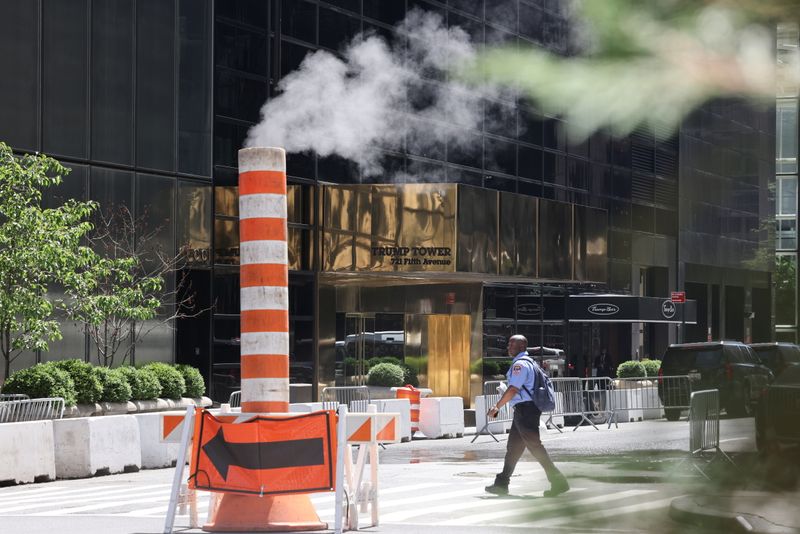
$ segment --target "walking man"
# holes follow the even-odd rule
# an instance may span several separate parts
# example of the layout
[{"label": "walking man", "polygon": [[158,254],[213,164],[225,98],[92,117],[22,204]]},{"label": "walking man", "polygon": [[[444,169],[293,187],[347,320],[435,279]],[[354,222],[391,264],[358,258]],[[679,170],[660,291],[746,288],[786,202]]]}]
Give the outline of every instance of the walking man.
[{"label": "walking man", "polygon": [[536,386],[537,366],[527,353],[527,339],[521,335],[514,335],[508,340],[508,355],[514,358],[507,374],[508,387],[497,404],[489,409],[488,416],[495,418],[504,404],[509,403],[513,408],[514,413],[502,472],[497,475],[493,484],[484,488],[487,492],[499,495],[508,495],[508,486],[516,465],[526,447],[542,466],[551,485],[544,493],[544,497],[554,497],[569,490],[569,484],[564,476],[553,463],[541,442],[539,432],[539,424],[541,412],[534,402],[532,394]]}]

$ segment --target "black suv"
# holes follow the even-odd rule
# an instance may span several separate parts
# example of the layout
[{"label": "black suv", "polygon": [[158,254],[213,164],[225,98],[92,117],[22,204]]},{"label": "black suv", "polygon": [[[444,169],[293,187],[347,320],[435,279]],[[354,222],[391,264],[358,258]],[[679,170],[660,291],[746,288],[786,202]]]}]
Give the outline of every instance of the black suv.
[{"label": "black suv", "polygon": [[689,406],[689,392],[710,389],[718,389],[720,393],[720,404],[731,416],[749,416],[753,414],[761,393],[773,379],[773,375],[769,368],[762,364],[753,349],[742,342],[719,342],[682,344],[670,345],[663,356],[659,376],[689,375],[689,391],[684,391],[683,395],[668,394],[663,380],[659,380],[659,395],[665,408],[665,414],[668,420],[674,421],[680,417],[681,408],[670,408],[670,406]]},{"label": "black suv", "polygon": [[788,367],[792,365],[800,365],[800,347],[794,344],[788,343],[774,342],[772,343],[762,343],[750,344],[750,347],[754,349],[762,363],[770,369],[776,377],[782,373]]}]

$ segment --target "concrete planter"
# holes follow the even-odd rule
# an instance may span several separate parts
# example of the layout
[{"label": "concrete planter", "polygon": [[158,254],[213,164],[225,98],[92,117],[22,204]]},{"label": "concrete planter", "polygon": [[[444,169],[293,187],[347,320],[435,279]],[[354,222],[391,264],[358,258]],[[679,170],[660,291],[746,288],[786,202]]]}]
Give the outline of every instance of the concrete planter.
[{"label": "concrete planter", "polygon": [[56,478],[56,467],[54,453],[53,421],[37,421],[0,424],[0,485],[50,481]]},{"label": "concrete planter", "polygon": [[180,409],[184,409],[188,406],[195,405],[207,407],[213,404],[210,398],[206,397],[198,398],[161,399],[129,401],[124,403],[112,403],[80,404],[65,408],[64,418],[90,417],[110,415],[119,415],[141,413],[156,412]]},{"label": "concrete planter", "polygon": [[55,473],[57,478],[79,478],[123,472],[130,472],[140,470],[142,463],[141,445],[139,426],[135,417],[131,415],[118,415],[114,416],[53,420],[53,437],[55,446]]}]

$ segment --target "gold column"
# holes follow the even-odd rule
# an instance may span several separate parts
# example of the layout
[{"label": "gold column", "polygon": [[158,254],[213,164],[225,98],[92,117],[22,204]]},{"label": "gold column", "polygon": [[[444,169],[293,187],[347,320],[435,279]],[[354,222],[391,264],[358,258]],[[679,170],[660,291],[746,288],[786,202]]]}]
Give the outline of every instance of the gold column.
[{"label": "gold column", "polygon": [[460,396],[469,404],[469,367],[470,345],[470,315],[465,315],[426,315],[427,325],[428,367],[428,387],[432,389],[435,396]]}]

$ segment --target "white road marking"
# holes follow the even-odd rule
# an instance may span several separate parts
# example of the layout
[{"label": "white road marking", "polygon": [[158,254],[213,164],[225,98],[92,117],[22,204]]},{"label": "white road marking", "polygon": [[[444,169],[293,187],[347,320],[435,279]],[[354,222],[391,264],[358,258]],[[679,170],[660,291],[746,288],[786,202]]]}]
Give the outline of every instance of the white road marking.
[{"label": "white road marking", "polygon": [[518,525],[521,527],[528,527],[545,528],[559,526],[565,523],[569,523],[577,521],[583,521],[616,517],[620,515],[667,507],[675,497],[671,497],[654,501],[641,503],[595,511],[582,513],[570,516],[545,519]]},{"label": "white road marking", "polygon": [[[510,498],[506,499],[495,498],[486,494],[488,498],[478,501],[470,500],[449,504],[440,505],[424,508],[419,508],[386,514],[381,514],[381,521],[386,523],[395,522],[402,522],[412,518],[423,516],[427,514],[441,514],[461,510],[469,510],[486,507],[501,507],[504,505],[512,505],[517,506],[524,503],[528,504],[532,501],[527,500]],[[569,491],[572,493],[586,490],[586,488],[573,488]],[[536,493],[536,496],[541,496],[543,490]],[[524,496],[529,496],[533,494],[528,493]]]},{"label": "white road marking", "polygon": [[505,510],[481,514],[474,514],[447,521],[430,523],[437,526],[455,526],[474,525],[480,522],[492,521],[518,515],[531,514],[547,510],[556,510],[566,505],[573,506],[587,504],[595,504],[602,503],[633,496],[642,495],[655,492],[657,490],[627,490],[619,492],[565,502],[560,502],[523,509]]},{"label": "white road marking", "polygon": [[[62,500],[59,495],[57,500],[50,502],[44,501],[32,502],[26,499],[25,504],[10,507],[0,508],[0,514],[39,508],[43,508],[54,505],[59,506],[63,506],[69,504],[76,504],[94,501],[99,501],[118,498],[127,493],[139,493],[145,490],[160,488],[170,487],[170,484],[158,484],[156,485],[145,485],[128,487],[120,489],[110,489],[99,494],[95,494],[94,488],[86,490],[91,494],[87,495],[85,490],[81,498],[74,498]],[[10,502],[5,504],[11,504]]]},{"label": "white road marking", "polygon": [[721,440],[718,442],[721,443],[729,442],[733,441],[744,440],[749,439],[746,437],[739,437],[735,438],[732,438]]},{"label": "white road marking", "polygon": [[[57,495],[64,495],[89,491],[87,487],[79,489],[69,489],[70,486],[56,486],[48,488],[38,488],[23,492],[15,492],[4,495],[0,495],[0,505],[7,502],[23,502],[26,500],[32,500],[40,498],[48,498]],[[115,487],[113,486],[93,486],[90,490],[103,490]]]},{"label": "white road marking", "polygon": [[82,506],[65,508],[60,508],[53,510],[29,514],[36,516],[57,516],[68,515],[82,512],[107,508],[111,508],[155,501],[160,500],[169,500],[169,492],[155,492],[145,497],[141,497],[133,499],[123,500],[112,500],[108,502],[101,502]]}]

